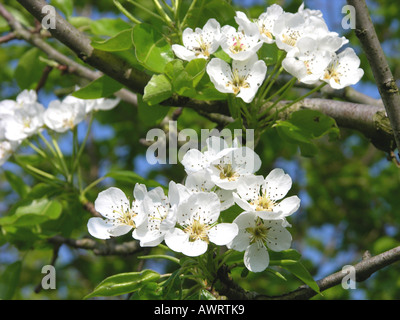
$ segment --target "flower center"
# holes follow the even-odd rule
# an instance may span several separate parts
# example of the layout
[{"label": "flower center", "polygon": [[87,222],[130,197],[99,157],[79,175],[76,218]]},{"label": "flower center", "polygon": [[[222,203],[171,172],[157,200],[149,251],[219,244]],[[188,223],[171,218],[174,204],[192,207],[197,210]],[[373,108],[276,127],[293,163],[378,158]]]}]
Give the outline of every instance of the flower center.
[{"label": "flower center", "polygon": [[264,24],[266,23],[261,23],[261,25],[259,27],[259,32],[267,37],[271,39],[273,39],[273,36],[270,30],[270,28],[269,28]]},{"label": "flower center", "polygon": [[242,88],[249,88],[250,86],[248,82],[246,81],[247,77],[245,76],[241,76],[238,71],[237,69],[234,69],[232,73],[232,77],[231,81],[228,81],[227,86],[231,86],[233,90],[235,95],[237,95],[241,89]]},{"label": "flower center", "polygon": [[300,35],[299,31],[293,30],[288,30],[288,32],[283,34],[282,36],[283,42],[284,43],[288,45],[293,47],[296,45],[297,41],[300,36]]},{"label": "flower center", "polygon": [[220,172],[220,179],[228,179],[228,181],[235,181],[239,176],[233,169],[231,164],[226,164],[224,165],[219,165],[215,166]]},{"label": "flower center", "polygon": [[273,207],[275,206],[275,202],[269,198],[270,197],[263,195],[265,196],[259,196],[254,202],[255,207],[256,205],[256,211],[273,211]]},{"label": "flower center", "polygon": [[74,128],[74,122],[72,118],[67,118],[63,120],[63,126],[72,129]]},{"label": "flower center", "polygon": [[207,57],[211,56],[210,55],[209,50],[210,45],[203,40],[202,36],[200,36],[197,40],[197,41],[199,45],[198,47],[193,47],[193,49],[195,52],[196,57],[200,55],[201,54]]},{"label": "flower center", "polygon": [[130,226],[134,228],[136,227],[135,223],[134,223],[133,219],[137,214],[130,209],[128,207],[125,211],[122,205],[121,206],[119,209],[114,209],[113,212],[114,213],[118,214],[118,217],[114,220],[116,220],[118,224],[121,224]]},{"label": "flower center", "polygon": [[270,228],[265,226],[262,220],[263,219],[257,218],[257,220],[255,226],[253,227],[246,228],[246,231],[251,234],[250,239],[250,244],[252,244],[258,242],[264,243],[267,239],[268,231]]},{"label": "flower center", "polygon": [[230,46],[230,51],[233,53],[237,53],[245,50],[246,48],[246,47],[242,41],[242,37],[240,35],[236,35],[238,36],[233,37],[233,43],[231,47]]},{"label": "flower center", "polygon": [[201,240],[206,242],[209,243],[208,234],[208,232],[209,226],[200,222],[199,220],[194,220],[191,225],[188,225],[184,230],[184,232],[189,234],[189,242],[193,242],[197,240]]},{"label": "flower center", "polygon": [[337,69],[339,63],[337,62],[339,61],[334,61],[336,62],[331,62],[327,69],[326,70],[324,75],[324,79],[328,80],[330,79],[334,79],[335,82],[339,84],[340,84],[340,78],[342,75]]}]

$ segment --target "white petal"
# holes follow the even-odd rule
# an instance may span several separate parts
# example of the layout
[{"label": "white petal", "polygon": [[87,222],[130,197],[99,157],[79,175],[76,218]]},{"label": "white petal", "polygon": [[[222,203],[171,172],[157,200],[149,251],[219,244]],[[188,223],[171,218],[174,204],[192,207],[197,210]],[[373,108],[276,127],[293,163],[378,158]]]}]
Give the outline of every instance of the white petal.
[{"label": "white petal", "polygon": [[129,210],[130,204],[128,199],[123,191],[115,187],[111,187],[99,193],[97,198],[94,203],[96,211],[97,211],[106,218],[113,219],[117,218],[119,216],[118,212],[125,211]]},{"label": "white petal", "polygon": [[143,200],[144,200],[145,196],[147,193],[147,189],[145,185],[143,184],[136,183],[134,189],[133,194],[135,199],[140,201]]},{"label": "white petal", "polygon": [[196,58],[195,52],[192,51],[181,45],[175,44],[173,44],[172,47],[173,52],[174,52],[177,57],[183,60],[190,61]]},{"label": "white petal", "polygon": [[298,210],[300,206],[300,198],[297,196],[292,196],[282,200],[279,204],[274,207],[274,211],[278,212],[282,212],[282,213],[284,217],[288,216],[292,214]]},{"label": "white petal", "polygon": [[227,84],[232,80],[232,74],[231,67],[224,61],[218,58],[213,58],[208,64],[206,68],[207,73],[209,76],[211,81],[214,85],[217,90],[223,93],[233,93],[233,88]]},{"label": "white petal", "polygon": [[244,263],[247,269],[248,269],[253,272],[259,272],[263,271],[268,267],[269,263],[269,255],[267,250],[265,246],[257,243],[252,243],[246,250],[244,256]]},{"label": "white petal", "polygon": [[185,242],[189,241],[189,235],[182,230],[177,228],[174,228],[174,229],[166,233],[164,239],[167,246],[172,250],[176,252],[181,252],[182,250],[182,244]]},{"label": "white petal", "polygon": [[292,237],[290,233],[287,229],[282,226],[282,221],[276,220],[274,221],[266,221],[265,224],[269,229],[267,235],[267,241],[266,241],[268,248],[274,251],[280,251],[289,249],[292,241]]},{"label": "white petal", "polygon": [[202,240],[198,240],[191,242],[192,241],[187,241],[183,242],[182,251],[182,253],[188,256],[195,257],[193,256],[198,256],[205,253],[207,251],[208,243]]},{"label": "white petal", "polygon": [[269,196],[271,200],[278,200],[283,198],[287,193],[290,189],[292,185],[292,178],[281,169],[278,168],[271,171],[265,179],[265,183],[262,187],[264,194],[265,192]]},{"label": "white petal", "polygon": [[264,182],[264,180],[263,176],[259,175],[247,175],[240,178],[238,184],[237,189],[237,193],[240,197],[241,198],[247,201],[249,200],[253,200],[257,199],[260,195],[260,190],[261,186]]},{"label": "white petal", "polygon": [[250,245],[250,241],[251,235],[244,229],[239,229],[238,234],[227,246],[230,250],[231,249],[242,252],[246,250],[246,248]]},{"label": "white petal", "polygon": [[225,245],[231,242],[237,235],[239,230],[237,225],[233,223],[220,223],[215,226],[209,230],[208,234],[209,240],[217,245]]},{"label": "white petal", "polygon": [[100,239],[109,239],[111,235],[108,231],[109,229],[113,227],[113,225],[108,223],[103,219],[98,217],[94,217],[89,219],[87,226],[88,228],[88,232],[94,237]]},{"label": "white petal", "polygon": [[185,170],[188,174],[196,172],[204,169],[208,167],[210,163],[209,159],[201,152],[199,150],[195,149],[190,149],[183,157],[181,162],[182,164],[185,168]]},{"label": "white petal", "polygon": [[126,225],[118,225],[109,229],[108,231],[110,235],[114,236],[114,237],[123,235],[127,233],[132,230],[132,226]]}]

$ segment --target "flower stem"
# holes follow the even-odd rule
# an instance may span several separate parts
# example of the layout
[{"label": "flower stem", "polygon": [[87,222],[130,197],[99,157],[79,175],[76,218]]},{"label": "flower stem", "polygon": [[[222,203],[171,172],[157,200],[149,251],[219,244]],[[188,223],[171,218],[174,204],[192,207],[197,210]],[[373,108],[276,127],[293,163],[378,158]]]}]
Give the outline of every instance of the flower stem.
[{"label": "flower stem", "polygon": [[136,24],[140,24],[141,22],[128,12],[121,4],[121,3],[116,0],[113,0],[115,6],[131,21]]},{"label": "flower stem", "polygon": [[144,6],[137,2],[133,0],[127,0],[128,2],[144,11],[148,14],[155,18],[156,18],[164,22],[166,22],[163,17],[153,12]]}]

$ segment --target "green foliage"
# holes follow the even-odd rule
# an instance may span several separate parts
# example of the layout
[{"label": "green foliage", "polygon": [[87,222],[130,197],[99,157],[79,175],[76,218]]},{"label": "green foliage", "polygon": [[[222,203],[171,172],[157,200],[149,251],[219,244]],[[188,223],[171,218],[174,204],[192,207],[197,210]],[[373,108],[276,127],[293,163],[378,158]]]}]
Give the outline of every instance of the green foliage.
[{"label": "green foliage", "polygon": [[[216,298],[209,289],[219,265],[232,266],[231,277],[246,290],[275,295],[284,294],[304,283],[319,293],[315,280],[327,264],[334,273],[344,265],[358,262],[365,250],[378,254],[398,245],[400,217],[397,212],[400,205],[398,190],[400,180],[399,169],[386,160],[386,155],[374,148],[366,138],[353,131],[338,128],[334,120],[316,111],[301,110],[291,114],[287,120],[273,122],[273,126],[260,134],[257,150],[263,161],[259,174],[266,174],[276,165],[281,165],[294,173],[293,193],[304,196],[301,208],[291,219],[294,249],[281,252],[270,252],[270,266],[265,272],[254,274],[244,268],[242,251],[228,254],[220,260],[213,260],[212,255],[198,259],[177,255],[163,260],[153,256],[150,260],[163,270],[168,277],[148,269],[138,272],[141,264],[137,256],[99,257],[86,250],[65,249],[69,258],[57,264],[57,287],[65,290],[33,293],[34,286],[41,280],[40,268],[51,260],[53,246],[47,240],[56,234],[81,240],[88,236],[86,224],[91,215],[82,208],[76,179],[67,187],[57,182],[44,181],[34,174],[28,178],[25,171],[14,171],[15,162],[0,172],[0,246],[0,259],[12,257],[14,262],[0,265],[0,299],[88,299],[100,297],[120,297],[128,294],[131,299],[184,299],[211,300]],[[165,187],[164,181],[182,181],[184,174],[182,167],[163,165],[144,169],[138,160],[145,156],[146,148],[140,142],[150,128],[158,126],[164,118],[176,109],[162,103],[177,96],[207,101],[226,101],[228,96],[217,91],[205,71],[206,60],[200,59],[185,62],[174,57],[171,45],[181,41],[180,30],[174,30],[147,12],[122,1],[130,13],[144,23],[134,25],[123,17],[111,1],[92,1],[52,0],[52,4],[76,27],[90,37],[94,48],[122,58],[135,68],[149,75],[150,80],[143,92],[138,94],[138,109],[123,101],[115,112],[97,113],[95,121],[98,128],[89,139],[80,161],[82,190],[98,178],[107,178],[84,193],[88,200],[94,201],[98,193],[114,183],[131,192],[136,183],[142,183],[149,187]],[[1,100],[12,98],[23,89],[35,89],[46,65],[54,61],[39,50],[22,41],[14,41],[0,47]],[[110,97],[124,86],[107,76],[89,82],[73,74],[53,68],[40,94],[61,98],[78,84],[82,88],[73,95],[85,99]],[[382,0],[379,6],[373,1],[370,9],[380,38],[396,78],[400,75],[398,10],[390,1]],[[186,17],[184,27],[202,27],[209,18],[218,18],[219,23],[234,25],[235,10],[246,10],[227,1],[211,0],[198,0],[190,13],[185,15],[192,1],[182,1],[177,17],[181,21]],[[366,299],[394,299],[400,295],[400,284],[397,270],[388,268],[379,272],[365,284],[356,284]],[[179,118],[179,128],[191,128],[198,132],[216,127],[216,123],[185,107]],[[19,161],[55,175],[56,156],[49,162],[22,150]],[[5,6],[25,27],[34,30],[34,19],[16,1],[4,0]],[[339,286],[316,295],[315,299],[352,299],[354,293]],[[259,52],[271,72],[278,59],[278,51],[275,46],[264,45]],[[361,67],[365,70],[364,83],[375,83],[366,58],[360,53]],[[220,215],[223,222],[232,222],[240,210],[236,205]],[[266,9],[264,5],[247,8],[250,17],[256,17]],[[48,43],[67,56],[74,57],[69,50],[50,39]],[[83,15],[89,7],[107,18],[94,19]],[[152,255],[176,254],[165,248],[153,248]],[[301,1],[289,1],[284,4],[288,10],[296,11]],[[9,32],[9,24],[0,16],[0,33]],[[230,63],[231,59],[220,49],[213,55]],[[136,1],[156,13],[152,1]],[[131,235],[111,240],[117,244],[132,240]],[[359,44],[353,30],[346,34],[355,46]],[[226,128],[242,128],[243,123],[238,119]],[[207,283],[199,281],[205,277],[189,270],[205,270]],[[73,161],[73,155],[65,152],[67,167]],[[66,135],[57,135],[69,151]],[[285,99],[296,99],[298,92],[289,92]],[[271,92],[279,91],[280,85],[273,84]],[[102,132],[112,132],[103,137]],[[176,18],[167,10],[171,19]],[[179,259],[178,266],[172,259]]]}]

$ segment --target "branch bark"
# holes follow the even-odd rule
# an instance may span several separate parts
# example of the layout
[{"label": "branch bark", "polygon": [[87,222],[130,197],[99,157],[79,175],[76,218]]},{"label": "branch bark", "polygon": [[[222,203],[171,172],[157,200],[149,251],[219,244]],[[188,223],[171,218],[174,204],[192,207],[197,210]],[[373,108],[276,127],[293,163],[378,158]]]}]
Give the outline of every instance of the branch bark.
[{"label": "branch bark", "polygon": [[347,0],[347,4],[354,6],[356,13],[356,34],[366,55],[370,65],[387,113],[392,128],[398,151],[400,151],[400,95],[394,78],[390,69],[373,24],[366,5],[365,0]]},{"label": "branch bark", "polygon": [[[49,29],[51,35],[76,53],[81,60],[111,77],[135,92],[143,93],[143,89],[149,80],[149,75],[132,68],[128,62],[117,56],[111,53],[95,49],[91,45],[91,39],[75,28],[60,15],[56,11],[56,25],[54,29]],[[48,3],[43,0],[17,0],[21,5],[39,21],[42,21],[48,12],[42,10]]]},{"label": "branch bark", "polygon": [[[76,62],[67,56],[58,51],[41,38],[37,33],[32,33],[23,27],[1,3],[0,5],[0,15],[4,17],[12,30],[13,30],[12,34],[17,38],[22,39],[41,50],[47,55],[49,59],[53,60],[62,65],[68,66],[68,70],[79,76],[92,81],[102,76],[101,72],[90,69]],[[126,89],[121,89],[114,95],[135,106],[137,106],[137,95]]]},{"label": "branch bark", "polygon": [[[220,293],[227,296],[229,299],[264,300],[307,300],[318,294],[315,291],[306,285],[300,287],[293,291],[280,296],[269,296],[252,292],[248,292],[239,287],[227,274],[223,269],[218,275],[221,284]],[[353,266],[355,271],[356,282],[361,282],[366,280],[374,273],[396,262],[400,261],[400,246],[370,258],[369,254],[361,261]],[[323,278],[317,282],[321,292],[342,283],[342,280],[348,273],[340,271]]]},{"label": "branch bark", "polygon": [[103,243],[98,242],[92,239],[78,239],[78,240],[67,238],[60,236],[55,236],[47,240],[51,243],[57,245],[61,245],[65,244],[72,248],[90,250],[94,252],[94,254],[103,256],[108,255],[128,255],[136,253],[144,249],[139,246],[138,241],[134,241],[126,242],[119,244],[110,243],[106,241]]}]

